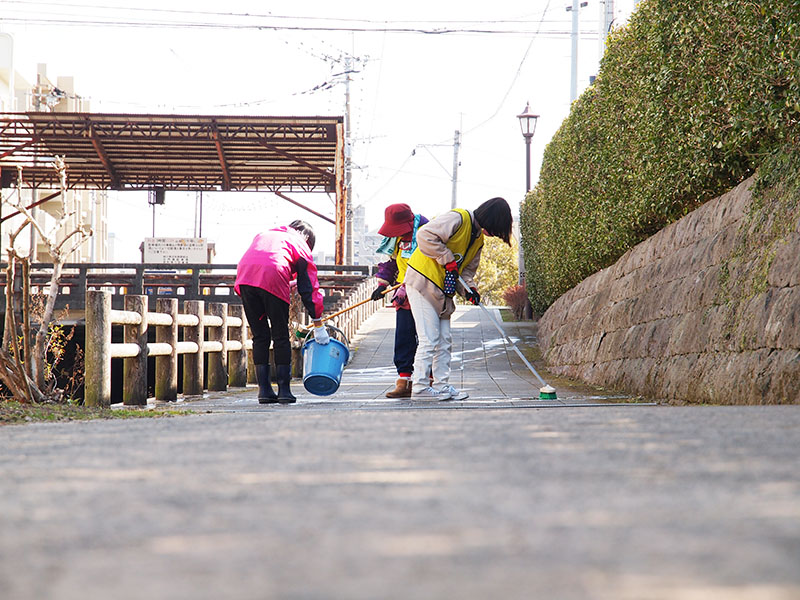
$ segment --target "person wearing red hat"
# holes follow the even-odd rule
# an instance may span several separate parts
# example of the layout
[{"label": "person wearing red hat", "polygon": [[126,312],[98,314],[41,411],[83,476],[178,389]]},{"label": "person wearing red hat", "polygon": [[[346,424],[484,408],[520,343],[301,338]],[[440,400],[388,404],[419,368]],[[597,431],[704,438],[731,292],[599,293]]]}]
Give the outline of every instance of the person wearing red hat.
[{"label": "person wearing red hat", "polygon": [[[377,252],[391,256],[389,260],[380,264],[376,273],[379,285],[372,295],[372,299],[378,301],[382,299],[386,288],[397,283],[403,284],[409,258],[416,248],[416,231],[429,220],[420,214],[414,214],[409,205],[402,203],[386,206],[384,223],[377,232],[385,238]],[[387,398],[402,398],[411,396],[413,367],[417,345],[416,325],[405,292],[405,286],[402,285],[394,291],[391,300],[396,310],[396,323],[393,361],[398,373],[395,389],[386,393]]]},{"label": "person wearing red hat", "polygon": [[415,361],[413,386],[411,398],[428,401],[467,399],[468,394],[450,384],[452,339],[450,318],[456,308],[453,297],[457,291],[468,301],[475,305],[480,304],[480,297],[474,279],[479,266],[484,236],[498,237],[509,245],[513,219],[509,205],[505,199],[496,197],[483,203],[472,211],[457,208],[436,217],[417,233],[418,246],[409,260],[404,281],[417,328],[418,348]]}]

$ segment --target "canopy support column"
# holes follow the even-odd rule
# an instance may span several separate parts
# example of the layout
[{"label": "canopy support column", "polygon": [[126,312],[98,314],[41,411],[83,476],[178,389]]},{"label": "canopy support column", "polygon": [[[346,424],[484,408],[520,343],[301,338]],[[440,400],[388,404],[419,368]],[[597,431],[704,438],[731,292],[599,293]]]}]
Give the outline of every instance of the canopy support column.
[{"label": "canopy support column", "polygon": [[337,132],[336,141],[335,172],[336,212],[335,264],[342,265],[345,257],[345,245],[347,192],[345,184],[344,169],[345,158],[344,153],[344,148],[345,142],[343,132],[343,123],[337,123],[336,128]]}]

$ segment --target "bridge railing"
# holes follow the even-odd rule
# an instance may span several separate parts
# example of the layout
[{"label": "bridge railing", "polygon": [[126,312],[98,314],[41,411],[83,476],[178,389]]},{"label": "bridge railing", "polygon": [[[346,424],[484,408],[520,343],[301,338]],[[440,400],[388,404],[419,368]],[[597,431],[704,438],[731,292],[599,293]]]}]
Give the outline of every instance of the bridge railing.
[{"label": "bridge railing", "polygon": [[[158,298],[156,313],[147,309],[147,295],[125,295],[125,310],[114,310],[111,305],[111,293],[106,290],[88,290],[86,298],[86,332],[84,401],[87,406],[109,406],[111,402],[111,359],[123,358],[123,405],[145,405],[148,397],[147,359],[155,356],[155,396],[156,400],[175,401],[178,394],[178,357],[183,356],[183,392],[185,396],[202,395],[203,390],[224,391],[230,386],[243,388],[247,383],[247,349],[252,347],[242,306],[191,300],[184,302],[184,312],[178,313],[178,300],[173,298]],[[123,343],[111,343],[113,325],[123,325]],[[149,328],[155,328],[155,343],[148,342]],[[208,355],[208,378],[204,381],[204,362]],[[183,337],[179,333],[179,328],[183,328]]]},{"label": "bridge railing", "polygon": [[[112,308],[120,310],[124,308],[124,295],[147,295],[149,309],[154,311],[157,298],[176,298],[183,300],[221,301],[230,304],[240,304],[241,300],[233,291],[236,273],[236,264],[216,264],[210,263],[184,264],[130,263],[66,263],[58,282],[59,292],[56,302],[56,309],[68,308],[73,311],[83,311],[86,300],[86,290],[103,289],[112,293]],[[358,265],[317,265],[318,275],[325,299],[326,311],[329,311],[370,275],[370,267]],[[33,263],[31,267],[31,294],[49,289],[52,263]],[[0,263],[0,288],[4,299],[6,287],[4,263]],[[15,293],[21,293],[21,281],[16,281],[13,287]],[[0,312],[5,311],[5,302],[0,302]]]},{"label": "bridge railing", "polygon": [[[348,339],[352,339],[361,324],[371,315],[384,305],[384,302],[366,302],[359,306],[340,315],[331,319],[330,323],[342,330]],[[342,299],[341,306],[338,310],[352,306],[369,298],[377,285],[376,281],[372,277],[363,281],[351,290],[347,296]]]},{"label": "bridge railing", "polygon": [[[176,401],[178,394],[178,362],[183,361],[182,391],[184,396],[202,395],[204,390],[225,392],[229,387],[244,387],[253,380],[252,368],[248,374],[248,351],[252,350],[252,341],[242,305],[186,299],[180,312],[178,298],[156,298],[155,312],[149,310],[149,296],[130,294],[124,295],[124,310],[113,309],[111,290],[90,290],[86,292],[85,317],[85,360],[84,401],[87,406],[108,406],[112,403],[111,380],[111,359],[123,359],[122,403],[126,405],[146,405],[148,397],[148,357],[155,357],[155,400]],[[360,325],[383,304],[376,302],[367,302],[330,320],[351,340]],[[362,281],[337,303],[345,308],[368,299],[375,284],[370,278]],[[112,330],[114,326],[123,326],[123,342],[112,343]],[[294,373],[300,375],[300,352],[296,347],[293,352]],[[204,366],[207,358],[207,376]]]}]

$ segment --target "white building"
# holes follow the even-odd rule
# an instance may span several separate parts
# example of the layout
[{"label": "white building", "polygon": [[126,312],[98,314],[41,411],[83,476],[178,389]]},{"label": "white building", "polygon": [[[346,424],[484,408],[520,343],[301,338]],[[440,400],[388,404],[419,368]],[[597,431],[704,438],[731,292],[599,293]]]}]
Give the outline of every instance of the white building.
[{"label": "white building", "polygon": [[[9,34],[0,33],[0,107],[3,112],[89,112],[89,102],[75,93],[74,80],[69,76],[59,76],[54,84],[48,77],[45,63],[38,66],[34,85],[14,70],[13,39]],[[67,258],[67,262],[109,262],[107,196],[106,190],[67,190],[66,197],[67,212],[74,213],[56,237],[58,242],[81,222],[90,225],[95,233]],[[45,232],[50,232],[61,215],[62,202],[58,195],[42,204],[31,206],[43,199],[54,194],[59,190],[42,188],[35,190],[21,189],[23,206],[29,207],[36,220]],[[33,228],[29,227],[15,239],[15,248],[20,256],[30,256],[33,262],[52,262],[45,245]],[[0,226],[0,259],[6,260],[10,234],[18,229],[23,221],[22,215],[5,219]],[[0,214],[6,217],[16,211],[6,201],[17,194],[17,188],[2,189],[2,204]]]},{"label": "white building", "polygon": [[383,239],[384,238],[375,231],[368,231],[365,217],[365,209],[364,205],[360,205],[353,210],[353,262],[357,265],[366,265],[373,266],[388,259],[385,256],[376,255],[376,251]]}]

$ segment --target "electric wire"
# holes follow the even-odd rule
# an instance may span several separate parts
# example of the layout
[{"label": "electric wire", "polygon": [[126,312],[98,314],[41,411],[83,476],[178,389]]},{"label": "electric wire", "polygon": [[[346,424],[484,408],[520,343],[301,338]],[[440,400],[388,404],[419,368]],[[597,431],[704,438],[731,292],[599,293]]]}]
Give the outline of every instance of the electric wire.
[{"label": "electric wire", "polygon": [[[563,39],[571,36],[571,32],[564,30],[534,31],[522,29],[454,28],[429,29],[410,27],[351,27],[278,25],[266,24],[232,24],[201,22],[189,23],[158,21],[116,21],[96,19],[60,19],[13,17],[4,17],[1,21],[8,24],[55,26],[140,28],[149,29],[221,30],[252,31],[302,31],[360,33],[377,33],[443,35],[453,34],[538,36],[542,35],[557,39]],[[580,38],[598,38],[597,31],[579,33]]]},{"label": "electric wire", "polygon": [[[462,138],[462,144],[466,135],[477,130],[491,121],[497,116],[505,103],[517,80],[521,72],[522,68],[535,41],[539,35],[539,31],[551,4],[551,0],[548,1],[542,13],[539,22],[539,27],[531,39],[522,58],[515,74],[511,82],[498,107],[492,115],[483,121],[467,130],[461,132]],[[426,146],[449,145],[449,140],[443,140],[434,144],[419,144],[420,147]]]},{"label": "electric wire", "polygon": [[[51,6],[68,8],[97,9],[103,11],[114,11],[173,14],[178,15],[196,15],[211,16],[221,18],[229,17],[262,18],[285,20],[330,22],[348,22],[374,24],[406,24],[410,23],[419,24],[458,24],[462,25],[483,24],[512,24],[531,23],[536,22],[523,19],[482,19],[478,20],[442,19],[369,19],[350,17],[332,17],[297,15],[280,15],[269,12],[265,13],[231,12],[140,7],[113,7],[105,5],[63,2],[45,2],[29,0],[5,0],[5,4],[15,4],[27,7],[34,6]],[[569,23],[569,19],[553,19],[545,22],[560,23]],[[51,10],[47,14],[53,14]],[[20,11],[22,9],[11,9]]]},{"label": "electric wire", "polygon": [[369,202],[379,195],[400,173],[405,173],[404,168],[410,159],[414,156],[414,151],[407,156],[403,162],[397,169],[393,169],[394,173],[378,189],[374,191],[370,197],[365,201],[365,204]]},{"label": "electric wire", "polygon": [[384,34],[382,40],[377,78],[375,86],[375,95],[372,113],[372,118],[369,125],[368,132],[368,141],[365,150],[365,162],[367,162],[369,157],[369,152],[372,145],[372,134],[377,113],[378,100],[380,96],[382,79],[383,66],[383,62],[385,54],[386,38],[386,34]]},{"label": "electric wire", "polygon": [[[490,117],[477,125],[471,128],[466,132],[464,134],[470,133],[480,128],[495,118],[499,113],[505,104],[520,75],[522,68],[526,61],[532,47],[538,36],[538,31],[532,38],[522,58],[515,74],[508,88],[496,110]],[[542,19],[547,12],[552,0],[548,0],[547,4],[542,14]]]},{"label": "electric wire", "polygon": [[[371,33],[383,33],[385,44],[386,34],[401,33],[433,35],[450,34],[464,34],[533,35],[514,76],[496,111],[485,120],[462,134],[471,133],[496,117],[502,109],[517,81],[535,40],[541,36],[570,37],[571,31],[541,30],[544,23],[565,22],[545,19],[551,3],[549,0],[534,31],[523,29],[503,29],[484,27],[488,24],[492,25],[513,24],[518,26],[536,21],[512,20],[449,20],[445,21],[423,20],[405,21],[323,17],[295,17],[288,15],[259,14],[135,7],[126,7],[124,11],[157,14],[196,15],[229,18],[292,20],[299,22],[385,24],[448,24],[449,27],[430,29],[419,27],[376,27],[280,25],[257,23],[221,23],[168,21],[152,19],[148,21],[142,20],[112,21],[98,18],[70,19],[24,18],[4,18],[0,21],[47,25],[142,27],[157,28],[254,30]],[[6,0],[6,4],[16,4],[111,10],[115,8],[93,4],[39,2]],[[331,79],[302,91],[290,93],[287,97],[328,91],[342,82]],[[215,108],[234,108],[267,104],[278,100],[260,99],[211,105]],[[383,190],[402,170],[415,153],[411,153],[390,178],[374,193],[370,196],[370,200]],[[484,28],[458,27],[453,25],[469,25],[477,23],[482,24]],[[195,105],[172,105],[184,108],[200,108]],[[597,33],[587,34],[582,32],[581,37],[596,37]],[[331,56],[319,57],[309,52],[312,56],[326,60],[332,60]]]}]

